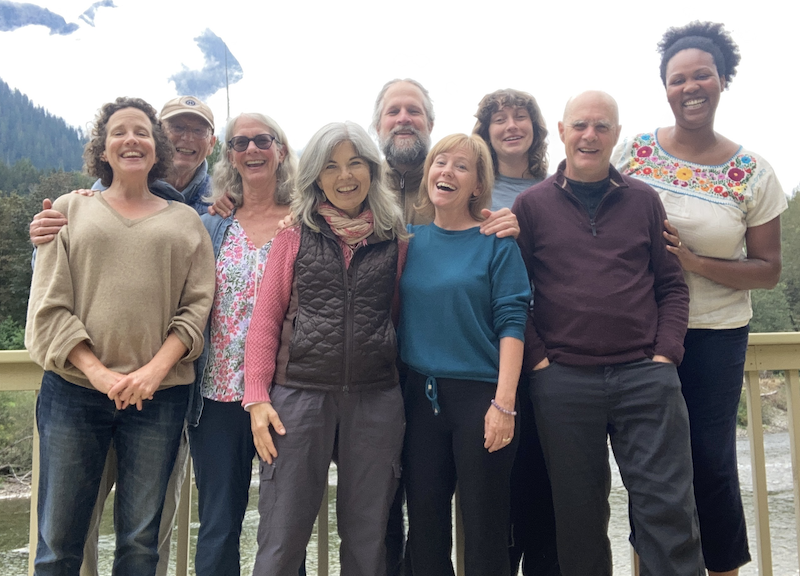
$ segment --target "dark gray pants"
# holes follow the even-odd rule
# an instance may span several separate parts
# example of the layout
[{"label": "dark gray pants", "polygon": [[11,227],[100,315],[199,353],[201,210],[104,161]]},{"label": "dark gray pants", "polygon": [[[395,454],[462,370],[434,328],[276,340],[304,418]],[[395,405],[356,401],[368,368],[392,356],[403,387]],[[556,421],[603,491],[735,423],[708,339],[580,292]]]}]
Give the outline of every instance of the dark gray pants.
[{"label": "dark gray pants", "polygon": [[532,373],[530,391],[538,429],[551,481],[556,518],[559,563],[564,576],[603,576],[612,574],[611,552],[608,537],[610,476],[607,443],[609,437],[629,498],[631,521],[636,533],[636,545],[642,575],[697,576],[705,574],[700,544],[699,528],[692,485],[692,466],[687,412],[675,366],[646,359],[626,364],[594,367],[581,367],[556,364]]},{"label": "dark gray pants", "polygon": [[275,385],[271,393],[271,401],[286,428],[286,436],[273,435],[278,455],[272,465],[262,462],[259,501],[260,522],[254,576],[297,576],[328,479],[328,469],[335,451],[337,455],[337,512],[342,576],[380,576],[386,573],[384,540],[390,506],[396,492],[400,470],[400,459],[405,423],[402,397],[399,386],[390,389],[350,393],[301,390]]}]

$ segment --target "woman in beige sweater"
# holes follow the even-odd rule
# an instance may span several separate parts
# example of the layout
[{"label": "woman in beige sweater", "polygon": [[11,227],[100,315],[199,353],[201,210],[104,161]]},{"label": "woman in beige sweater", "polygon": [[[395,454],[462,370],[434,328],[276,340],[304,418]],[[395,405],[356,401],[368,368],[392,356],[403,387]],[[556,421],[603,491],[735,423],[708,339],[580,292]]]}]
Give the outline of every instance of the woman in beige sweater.
[{"label": "woman in beige sweater", "polygon": [[115,513],[116,543],[114,575],[153,575],[158,560],[157,533],[168,477],[177,451],[187,405],[189,385],[195,379],[192,363],[203,347],[202,331],[209,311],[214,285],[214,266],[211,242],[196,213],[187,206],[159,198],[150,192],[149,184],[165,175],[171,164],[172,148],[156,121],[156,111],[141,99],[119,98],[101,108],[84,155],[88,172],[100,178],[108,189],[91,197],[69,194],[58,199],[54,206],[70,221],[53,242],[40,247],[33,278],[26,331],[26,345],[33,359],[46,369],[36,410],[40,437],[39,532],[35,574],[78,574],[83,546],[109,445],[113,442],[119,458]]}]

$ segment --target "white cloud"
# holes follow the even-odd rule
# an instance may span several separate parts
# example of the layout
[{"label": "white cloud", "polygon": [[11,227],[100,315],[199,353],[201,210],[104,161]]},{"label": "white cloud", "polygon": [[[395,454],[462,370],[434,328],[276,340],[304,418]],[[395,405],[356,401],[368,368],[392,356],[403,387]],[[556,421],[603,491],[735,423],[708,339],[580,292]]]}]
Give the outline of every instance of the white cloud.
[{"label": "white cloud", "polygon": [[[93,0],[41,0],[36,3],[81,26],[70,36],[50,36],[47,28],[31,27],[0,33],[0,77],[70,123],[85,126],[101,104],[122,94],[143,96],[157,107],[177,93],[168,78],[183,68],[200,69],[205,61],[193,39],[209,28],[224,41],[241,64],[245,77],[230,89],[231,113],[260,110],[280,122],[295,147],[301,148],[317,128],[330,121],[350,119],[367,126],[375,96],[385,81],[395,77],[414,76],[430,90],[437,112],[434,140],[452,132],[471,130],[478,101],[486,93],[505,86],[529,91],[538,98],[550,131],[551,165],[564,156],[555,128],[567,97],[588,88],[606,89],[619,100],[624,135],[673,123],[660,81],[655,46],[665,28],[695,19],[723,20],[740,46],[743,58],[737,77],[721,102],[716,125],[719,132],[762,154],[773,164],[787,191],[800,181],[800,170],[782,130],[794,113],[800,87],[795,68],[795,32],[785,1],[767,0],[759,3],[715,0],[664,3],[626,2],[503,3],[489,2],[474,5],[412,0],[403,3],[235,0],[199,8],[197,4],[144,0],[115,0],[117,7],[97,10],[94,29],[78,19]],[[227,111],[224,89],[208,99],[221,127]]]}]

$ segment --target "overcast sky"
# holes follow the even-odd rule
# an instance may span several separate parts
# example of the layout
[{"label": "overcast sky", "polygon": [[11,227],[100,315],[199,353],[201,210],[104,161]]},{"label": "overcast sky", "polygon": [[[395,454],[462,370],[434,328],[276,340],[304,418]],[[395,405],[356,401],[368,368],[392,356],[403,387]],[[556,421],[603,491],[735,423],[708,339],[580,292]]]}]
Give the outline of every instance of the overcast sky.
[{"label": "overcast sky", "polygon": [[[242,68],[241,79],[230,86],[230,112],[257,111],[273,116],[285,130],[293,147],[301,149],[316,130],[327,122],[349,119],[368,126],[376,93],[388,79],[413,76],[429,89],[437,112],[433,141],[453,132],[470,132],[480,97],[496,89],[510,87],[530,92],[537,98],[549,126],[551,168],[564,157],[556,126],[569,96],[589,88],[608,90],[619,102],[624,136],[673,123],[659,75],[655,46],[666,28],[700,18],[724,22],[740,46],[743,58],[735,78],[720,102],[716,130],[768,159],[788,194],[800,181],[800,165],[782,133],[794,134],[799,105],[797,13],[786,0],[633,2],[532,0],[518,2],[415,0],[378,1],[230,0],[206,4],[168,0],[104,0],[93,5],[92,0],[36,0],[22,12],[35,18],[39,6],[65,22],[56,33],[41,25],[0,24],[0,78],[70,124],[87,129],[99,105],[121,95],[142,96],[157,108],[178,93],[174,79],[200,75],[209,69],[202,50],[219,37]],[[208,98],[220,129],[227,114],[224,87]],[[0,8],[20,5],[0,0]]]}]

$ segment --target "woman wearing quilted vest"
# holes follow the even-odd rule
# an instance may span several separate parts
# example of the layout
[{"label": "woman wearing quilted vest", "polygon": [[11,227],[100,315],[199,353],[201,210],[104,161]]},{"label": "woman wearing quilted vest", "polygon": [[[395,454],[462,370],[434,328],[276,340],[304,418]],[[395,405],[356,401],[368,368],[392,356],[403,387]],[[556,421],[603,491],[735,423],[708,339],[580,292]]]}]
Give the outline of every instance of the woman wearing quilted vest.
[{"label": "woman wearing quilted vest", "polygon": [[465,541],[465,563],[467,576],[493,576],[509,574],[509,535],[510,477],[516,449],[516,391],[521,368],[524,334],[530,290],[520,251],[513,239],[480,234],[481,210],[490,204],[494,175],[489,149],[479,135],[456,134],[443,139],[431,150],[425,162],[418,211],[434,220],[427,226],[412,226],[406,266],[400,283],[401,311],[398,331],[401,359],[410,367],[404,389],[407,426],[403,461],[409,519],[409,553],[414,576],[453,576],[451,557],[451,500],[457,486],[460,492]]},{"label": "woman wearing quilted vest", "polygon": [[383,184],[382,164],[377,147],[360,126],[347,122],[326,125],[312,137],[299,163],[297,193],[290,207],[298,222],[275,236],[247,337],[245,356],[245,392],[243,404],[249,411],[255,444],[262,461],[259,506],[258,550],[254,570],[256,576],[294,576],[302,562],[327,482],[329,463],[336,454],[338,475],[337,508],[342,575],[373,576],[386,572],[384,539],[389,507],[397,487],[404,427],[403,404],[396,365],[396,344],[392,305],[407,246],[402,214],[393,194]]},{"label": "woman wearing quilted vest", "polygon": [[786,198],[770,165],[761,156],[714,131],[715,114],[724,90],[730,85],[740,60],[739,49],[721,23],[696,22],[666,31],[660,43],[662,80],[676,124],[634,137],[619,147],[616,164],[621,173],[641,179],[658,191],[668,216],[665,235],[669,250],[679,258],[690,293],[689,329],[685,338],[685,355],[678,369],[690,421],[695,493],[704,556],[709,575],[735,576],[750,557],[736,462],[736,416],[742,385],[749,321],[752,315],[749,290],[775,287],[781,272],[780,213],[788,207]]}]

